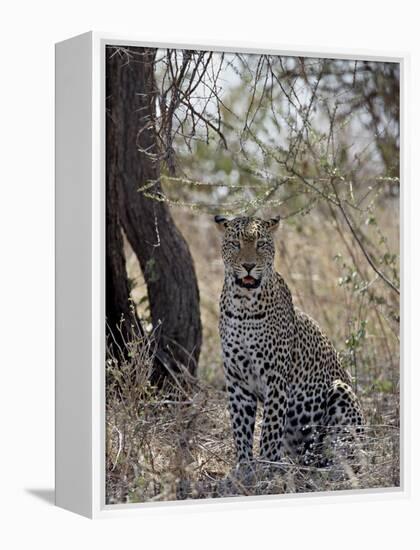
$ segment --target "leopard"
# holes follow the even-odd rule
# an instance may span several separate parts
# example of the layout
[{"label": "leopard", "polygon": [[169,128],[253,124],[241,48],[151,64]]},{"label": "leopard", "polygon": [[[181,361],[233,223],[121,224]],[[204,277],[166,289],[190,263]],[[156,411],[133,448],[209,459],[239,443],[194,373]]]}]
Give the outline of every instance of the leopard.
[{"label": "leopard", "polygon": [[353,389],[351,376],[343,366],[338,352],[315,320],[295,306],[290,289],[283,278],[274,268],[275,250],[274,234],[280,224],[280,216],[267,219],[246,216],[230,218],[219,215],[214,218],[218,228],[222,231],[221,255],[224,263],[224,281],[220,301],[219,331],[221,342],[224,376],[228,405],[236,452],[236,464],[252,461],[257,407],[261,407],[262,415],[258,460],[277,464],[286,454],[306,464],[322,459],[325,448],[325,435],[329,429],[348,428],[351,433],[360,430],[365,421],[360,402]]}]

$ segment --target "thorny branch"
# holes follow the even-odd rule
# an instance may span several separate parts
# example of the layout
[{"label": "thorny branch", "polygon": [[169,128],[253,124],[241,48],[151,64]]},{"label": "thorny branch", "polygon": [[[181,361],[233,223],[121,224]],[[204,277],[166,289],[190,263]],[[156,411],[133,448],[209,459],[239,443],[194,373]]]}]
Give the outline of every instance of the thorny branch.
[{"label": "thorny branch", "polygon": [[[387,184],[398,185],[398,110],[395,106],[398,89],[393,83],[398,81],[397,67],[392,64],[375,65],[369,62],[344,62],[339,60],[292,58],[270,55],[251,56],[198,51],[168,49],[155,56],[155,85],[150,87],[155,95],[156,117],[152,122],[145,113],[145,123],[139,133],[153,124],[159,145],[158,151],[141,151],[166,164],[171,182],[188,185],[197,178],[183,174],[177,179],[176,151],[182,142],[193,155],[195,142],[200,141],[226,150],[239,148],[238,155],[231,155],[241,174],[246,174],[241,158],[248,164],[251,174],[249,181],[238,184],[199,181],[203,187],[225,186],[229,194],[243,189],[242,199],[225,202],[223,193],[221,202],[202,202],[197,194],[192,202],[175,199],[163,192],[152,193],[154,182],[144,182],[139,190],[158,200],[188,208],[250,213],[263,208],[289,207],[283,218],[305,213],[324,200],[339,211],[369,265],[381,279],[398,294],[399,288],[377,265],[365,246],[358,228],[347,213],[349,209],[361,215],[367,211],[366,206]],[[353,164],[348,159],[355,141],[347,145],[342,141],[357,111],[363,114],[363,125],[371,137],[354,155]],[[247,91],[245,103],[240,97],[238,107],[229,98],[225,81],[237,77]],[[374,158],[377,151],[386,172],[367,176],[364,171],[368,159]],[[394,160],[390,161],[386,155],[391,149]],[[263,176],[256,176],[260,166]],[[373,182],[366,190],[368,180]]]}]

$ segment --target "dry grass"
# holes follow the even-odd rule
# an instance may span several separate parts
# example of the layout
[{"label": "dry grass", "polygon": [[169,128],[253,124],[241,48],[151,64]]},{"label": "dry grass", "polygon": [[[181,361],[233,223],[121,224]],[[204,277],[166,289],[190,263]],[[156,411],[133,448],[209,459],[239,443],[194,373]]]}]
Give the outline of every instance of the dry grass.
[{"label": "dry grass", "polygon": [[[257,461],[251,468],[235,470],[234,450],[225,392],[200,382],[181,393],[167,395],[153,392],[147,382],[148,361],[143,366],[137,357],[122,367],[109,359],[108,372],[118,369],[123,390],[118,392],[111,384],[108,392],[107,409],[107,502],[111,503],[210,498],[233,496],[329,491],[334,490],[399,486],[399,431],[393,420],[393,400],[382,398],[374,403],[367,399],[363,400],[364,409],[371,412],[368,421],[369,426],[357,445],[356,460],[335,462],[333,466],[323,468],[303,467],[286,458],[276,466]],[[261,424],[260,413],[256,425],[255,453]],[[133,367],[138,373],[137,379],[133,381]],[[140,340],[137,350],[145,345]]]},{"label": "dry grass", "polygon": [[[174,211],[177,223],[187,240],[194,258],[200,290],[203,343],[199,367],[199,379],[184,394],[158,395],[146,384],[150,358],[144,351],[149,343],[140,339],[133,343],[131,358],[124,366],[108,358],[108,372],[119,372],[124,390],[118,395],[112,383],[107,389],[107,502],[111,503],[285,493],[399,486],[399,351],[398,298],[371,272],[354,242],[329,217],[316,212],[283,225],[277,235],[277,267],[290,286],[296,305],[314,317],[333,341],[352,375],[367,418],[368,426],[358,446],[357,463],[338,462],[331,468],[303,468],[287,459],[275,467],[256,462],[253,469],[235,472],[234,450],[225,394],[218,331],[218,302],[223,280],[223,267],[219,252],[219,233],[215,230],[211,216]],[[133,283],[132,295],[143,318],[148,314],[143,281],[137,263],[126,245],[128,274]],[[385,221],[387,244],[392,250],[398,250],[398,203],[390,201],[376,214]],[[259,415],[255,441],[257,455],[258,433],[261,419]]]}]

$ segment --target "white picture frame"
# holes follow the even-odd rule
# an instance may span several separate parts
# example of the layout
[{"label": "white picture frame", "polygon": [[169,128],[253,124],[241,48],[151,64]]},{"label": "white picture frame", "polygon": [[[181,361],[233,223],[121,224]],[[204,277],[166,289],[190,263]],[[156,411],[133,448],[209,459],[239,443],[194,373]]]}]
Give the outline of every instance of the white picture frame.
[{"label": "white picture frame", "polygon": [[[409,305],[408,299],[407,238],[409,191],[407,132],[407,78],[409,58],[405,53],[392,54],[358,50],[311,50],[281,45],[230,43],[185,44],[181,43],[148,42],[135,37],[123,37],[102,33],[90,32],[56,44],[56,505],[90,518],[100,518],[129,514],[145,514],[147,509],[156,510],[163,506],[183,510],[195,505],[207,510],[215,506],[224,507],[297,505],[302,497],[316,504],[327,498],[337,502],[343,499],[371,500],[408,497],[410,484],[409,451],[409,399],[407,390],[410,374],[406,352],[408,348],[406,324]],[[110,505],[105,504],[105,268],[105,71],[104,57],[105,46],[117,44],[252,53],[273,53],[285,55],[388,61],[399,63],[401,68],[401,239],[400,243],[402,284],[401,320],[401,487],[391,489],[357,490],[332,493],[233,498],[198,501]]]}]

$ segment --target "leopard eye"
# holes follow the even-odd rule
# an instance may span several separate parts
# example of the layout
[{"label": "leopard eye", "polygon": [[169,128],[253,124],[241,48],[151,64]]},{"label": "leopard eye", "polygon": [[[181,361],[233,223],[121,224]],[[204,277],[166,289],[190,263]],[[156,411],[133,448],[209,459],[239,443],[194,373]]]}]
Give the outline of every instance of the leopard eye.
[{"label": "leopard eye", "polygon": [[256,244],[257,249],[262,249],[266,245],[266,241],[262,240],[258,240]]},{"label": "leopard eye", "polygon": [[240,249],[240,241],[236,240],[230,242],[231,246],[236,249]]}]

